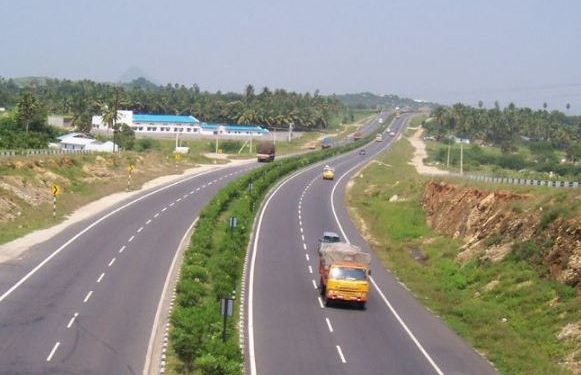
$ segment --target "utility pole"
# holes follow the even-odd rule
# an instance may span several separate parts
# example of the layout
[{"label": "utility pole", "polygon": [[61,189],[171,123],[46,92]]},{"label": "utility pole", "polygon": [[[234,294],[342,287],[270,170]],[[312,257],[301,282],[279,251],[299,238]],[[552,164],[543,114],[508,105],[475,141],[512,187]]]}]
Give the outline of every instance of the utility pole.
[{"label": "utility pole", "polygon": [[460,175],[463,175],[463,144],[461,141],[460,148]]}]

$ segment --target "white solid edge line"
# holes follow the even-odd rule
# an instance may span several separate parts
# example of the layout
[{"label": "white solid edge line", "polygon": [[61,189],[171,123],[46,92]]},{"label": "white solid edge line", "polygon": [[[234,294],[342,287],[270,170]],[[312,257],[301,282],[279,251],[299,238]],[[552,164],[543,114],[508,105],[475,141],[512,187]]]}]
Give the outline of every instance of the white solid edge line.
[{"label": "white solid edge line", "polygon": [[162,293],[158,304],[156,313],[152,327],[151,333],[147,350],[146,359],[143,370],[143,375],[146,375],[150,373],[149,368],[151,365],[151,360],[152,352],[154,344],[155,337],[155,333],[159,324],[159,317],[160,317],[163,305],[163,302],[168,291],[168,288],[171,280],[171,276],[176,265],[179,257],[180,250],[184,243],[187,239],[188,235],[197,222],[200,217],[196,217],[196,218],[184,234],[179,244],[176,252],[173,259],[165,281]]},{"label": "white solid edge line", "polygon": [[56,351],[60,345],[60,342],[56,342],[51,351],[46,359],[47,362],[50,362],[52,358],[56,352]]},{"label": "white solid edge line", "polygon": [[215,172],[215,170],[210,170],[193,175],[157,189],[141,196],[106,214],[86,227],[62,245],[56,250],[30,271],[22,278],[3,294],[0,297],[0,304],[12,293],[47,263],[73,242],[98,224],[120,211],[152,195],[182,183],[186,182],[203,175]]},{"label": "white solid edge line", "polygon": [[[370,279],[374,287],[396,319],[413,342],[434,369],[438,375],[445,375],[427,352],[412,332],[401,318],[395,309],[388,300],[378,286],[372,277],[370,275]],[[346,242],[350,244],[350,242],[340,222],[335,209],[334,200],[334,195],[337,187],[343,178],[356,168],[360,167],[360,164],[357,164],[342,175],[335,184],[331,192],[331,206],[333,215],[342,234]]]}]

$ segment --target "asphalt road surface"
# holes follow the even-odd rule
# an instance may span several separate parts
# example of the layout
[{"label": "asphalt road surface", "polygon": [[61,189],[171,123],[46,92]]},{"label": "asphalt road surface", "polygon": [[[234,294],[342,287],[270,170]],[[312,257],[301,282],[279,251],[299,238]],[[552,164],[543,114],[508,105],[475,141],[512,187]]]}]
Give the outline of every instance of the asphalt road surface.
[{"label": "asphalt road surface", "polygon": [[0,265],[0,374],[142,374],[154,318],[168,271],[180,241],[203,207],[221,186],[244,173],[247,169],[256,167],[257,162],[245,165],[224,168],[185,178],[179,182],[152,189],[119,204],[96,217],[77,223],[48,241],[31,249],[20,259]]},{"label": "asphalt road surface", "polygon": [[[361,155],[356,151],[307,168],[287,179],[274,190],[264,205],[256,225],[247,277],[246,328],[245,351],[248,373],[252,375],[337,374],[407,374],[411,375],[434,374],[497,374],[492,366],[482,358],[416,300],[374,257],[369,298],[365,311],[344,307],[325,308],[319,295],[318,257],[316,251],[317,242],[323,231],[335,231],[348,241],[360,246],[366,251],[372,252],[350,221],[344,203],[344,194],[347,181],[366,162],[389,147],[394,140],[385,133],[383,142],[374,142],[366,146],[367,155]],[[336,167],[335,181],[323,181],[321,175],[323,163]],[[390,126],[399,135],[408,117],[404,114]]]}]

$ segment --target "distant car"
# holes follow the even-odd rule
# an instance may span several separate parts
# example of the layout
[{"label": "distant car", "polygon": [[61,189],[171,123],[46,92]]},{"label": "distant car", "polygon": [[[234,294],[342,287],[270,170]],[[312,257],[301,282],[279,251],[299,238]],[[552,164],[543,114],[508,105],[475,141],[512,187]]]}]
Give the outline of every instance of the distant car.
[{"label": "distant car", "polygon": [[325,166],[323,170],[323,179],[328,180],[333,180],[334,178],[335,172],[334,168],[333,168],[329,166]]},{"label": "distant car", "polygon": [[383,118],[379,118],[379,123],[382,124],[383,122]]},{"label": "distant car", "polygon": [[382,142],[383,140],[383,138],[381,134],[377,134],[376,137],[376,142]]},{"label": "distant car", "polygon": [[359,149],[359,155],[366,155],[366,151],[365,149],[361,149],[360,151]]},{"label": "distant car", "polygon": [[395,137],[395,132],[394,131],[390,131],[389,134],[389,135],[393,137],[394,135]]},{"label": "distant car", "polygon": [[341,242],[341,238],[340,237],[337,233],[325,231],[320,239],[319,238],[319,243],[334,243]]}]

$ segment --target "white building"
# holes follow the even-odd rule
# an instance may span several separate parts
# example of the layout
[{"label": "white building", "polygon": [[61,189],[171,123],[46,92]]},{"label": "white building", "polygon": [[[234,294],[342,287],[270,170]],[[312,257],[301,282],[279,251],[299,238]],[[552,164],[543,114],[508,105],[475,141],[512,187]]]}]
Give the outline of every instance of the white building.
[{"label": "white building", "polygon": [[113,152],[114,149],[118,149],[113,142],[108,141],[106,142],[101,142],[96,140],[85,134],[81,133],[70,133],[56,138],[59,140],[58,147],[64,150],[71,151],[84,151],[107,152]]},{"label": "white building", "polygon": [[[258,126],[234,125],[223,125],[202,123],[193,116],[135,114],[131,111],[118,111],[119,115],[118,124],[125,123],[138,134],[149,134],[153,135],[160,134],[191,134],[212,135],[216,134],[238,136],[262,136],[269,133],[267,130]],[[93,116],[92,121],[92,128],[98,130],[107,130],[107,125],[103,123],[102,116]]]}]

